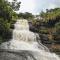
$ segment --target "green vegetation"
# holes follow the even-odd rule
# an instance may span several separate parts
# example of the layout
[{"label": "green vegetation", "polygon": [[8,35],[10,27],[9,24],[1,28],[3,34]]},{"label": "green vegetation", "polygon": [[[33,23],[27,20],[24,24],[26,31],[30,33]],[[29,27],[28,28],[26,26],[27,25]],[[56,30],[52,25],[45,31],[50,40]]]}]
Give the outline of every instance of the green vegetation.
[{"label": "green vegetation", "polygon": [[[40,17],[43,19],[35,19],[32,21],[32,25],[35,26],[36,30],[36,32],[44,34],[45,34],[49,35],[47,34],[54,36],[55,35],[59,35],[60,37],[60,8],[54,8],[56,9],[52,9],[48,10],[47,8],[46,12],[44,12],[42,11],[39,16]],[[56,38],[52,39],[53,40]]]},{"label": "green vegetation", "polygon": [[54,8],[56,9],[52,9],[48,10],[47,8],[47,11],[43,13],[43,11],[40,15],[43,19],[45,29],[46,27],[48,31],[48,32],[53,35],[53,34],[57,34],[55,35],[59,34],[60,36],[60,30],[59,32],[60,28],[60,8]]},{"label": "green vegetation", "polygon": [[18,16],[19,18],[23,18],[29,20],[33,19],[34,17],[35,16],[31,13],[27,12],[23,13],[19,13]]},{"label": "green vegetation", "polygon": [[[52,9],[48,10],[47,8],[46,12],[44,12],[42,11],[39,16],[40,17],[43,19],[36,19],[32,21],[32,25],[35,27],[35,31],[39,33],[42,43],[46,45],[50,45],[52,50],[55,51],[56,49],[56,53],[58,51],[60,51],[60,48],[59,50],[60,47],[59,47],[57,47],[60,46],[60,12],[60,8],[54,8],[56,9]],[[55,49],[55,44],[58,45],[56,48]],[[53,46],[53,47],[52,48],[52,46]]]},{"label": "green vegetation", "polygon": [[[10,29],[12,23],[15,21],[18,16],[17,15],[15,11],[14,13],[14,10],[18,10],[20,6],[20,2],[18,2],[15,0],[13,2],[9,2],[6,0],[0,0],[0,43],[8,40],[11,38],[11,33],[12,35],[11,31],[11,27]],[[16,4],[16,5],[15,6],[15,4]]]}]

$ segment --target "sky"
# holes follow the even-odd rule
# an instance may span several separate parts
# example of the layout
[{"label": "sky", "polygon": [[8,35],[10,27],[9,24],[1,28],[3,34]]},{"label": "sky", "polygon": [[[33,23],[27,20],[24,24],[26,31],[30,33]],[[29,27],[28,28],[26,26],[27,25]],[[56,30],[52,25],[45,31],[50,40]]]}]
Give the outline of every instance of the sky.
[{"label": "sky", "polygon": [[[21,6],[19,11],[17,12],[24,12],[22,13],[27,12],[29,12],[35,14],[39,14],[42,10],[45,11],[46,9],[50,9],[53,8],[51,9],[58,7],[60,7],[60,0],[19,0],[17,1],[21,1]],[[10,1],[12,0],[8,0]]]}]

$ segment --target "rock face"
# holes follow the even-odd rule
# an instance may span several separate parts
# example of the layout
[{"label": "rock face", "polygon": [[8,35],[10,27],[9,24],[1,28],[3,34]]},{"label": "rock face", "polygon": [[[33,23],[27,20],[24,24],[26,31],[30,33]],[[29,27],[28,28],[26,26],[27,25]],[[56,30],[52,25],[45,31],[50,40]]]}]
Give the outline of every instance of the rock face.
[{"label": "rock face", "polygon": [[0,59],[3,60],[19,60],[20,56],[19,58],[19,55],[13,53],[8,51],[2,51],[4,50],[0,51]]},{"label": "rock face", "polygon": [[4,52],[0,52],[0,59],[3,60],[22,60],[20,56],[12,53]]},{"label": "rock face", "polygon": [[0,50],[0,59],[3,60],[35,60],[33,56],[29,53],[27,52],[29,51],[19,51],[7,50]]}]

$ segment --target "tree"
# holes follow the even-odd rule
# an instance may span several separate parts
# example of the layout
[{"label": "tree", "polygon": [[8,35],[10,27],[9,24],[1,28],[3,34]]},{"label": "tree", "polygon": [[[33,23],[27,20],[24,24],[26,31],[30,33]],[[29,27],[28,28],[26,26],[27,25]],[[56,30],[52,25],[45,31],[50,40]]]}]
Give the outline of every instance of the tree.
[{"label": "tree", "polygon": [[[11,23],[13,22],[13,18],[16,18],[17,16],[16,12],[14,12],[16,8],[18,10],[20,6],[20,3],[19,2],[17,3],[16,0],[14,0],[15,2],[14,2],[14,5],[12,5],[12,2],[10,3],[7,0],[0,0],[0,41],[6,41],[10,39],[12,35],[11,35],[11,30],[10,30]],[[16,5],[15,5],[15,2],[16,2]],[[13,8],[13,6],[15,7]],[[14,5],[15,5],[15,6]]]},{"label": "tree", "polygon": [[24,13],[19,13],[18,16],[19,17],[26,19],[30,19],[34,18],[34,14],[33,16],[32,13],[26,12]]},{"label": "tree", "polygon": [[17,0],[12,0],[14,1],[10,2],[9,3],[13,10],[17,11],[18,10],[19,10],[21,2],[17,2]]},{"label": "tree", "polygon": [[54,26],[58,21],[59,23],[60,17],[60,8],[54,8],[56,9],[52,9],[48,10],[48,8],[46,12],[41,12],[40,16],[43,18],[44,22],[46,22],[48,27],[51,26],[51,27]]}]

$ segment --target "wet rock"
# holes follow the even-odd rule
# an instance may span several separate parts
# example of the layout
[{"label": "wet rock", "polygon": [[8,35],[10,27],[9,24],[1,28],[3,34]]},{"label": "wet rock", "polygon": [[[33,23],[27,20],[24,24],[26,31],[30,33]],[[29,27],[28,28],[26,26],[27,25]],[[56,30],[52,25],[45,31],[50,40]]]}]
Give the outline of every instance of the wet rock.
[{"label": "wet rock", "polygon": [[10,50],[6,50],[0,49],[0,60],[35,60],[32,55],[31,55],[26,51],[22,51]]}]

